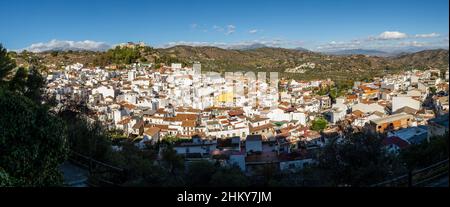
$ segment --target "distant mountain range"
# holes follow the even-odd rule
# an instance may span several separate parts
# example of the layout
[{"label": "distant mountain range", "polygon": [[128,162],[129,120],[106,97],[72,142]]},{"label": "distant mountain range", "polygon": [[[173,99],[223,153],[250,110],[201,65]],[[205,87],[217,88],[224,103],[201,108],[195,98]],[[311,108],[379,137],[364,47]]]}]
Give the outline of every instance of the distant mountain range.
[{"label": "distant mountain range", "polygon": [[[397,53],[389,53],[382,51],[360,49],[334,52],[334,54],[310,51],[303,48],[296,48],[292,49],[269,47],[263,44],[239,45],[229,49],[207,46],[189,46],[181,45],[168,48],[141,48],[138,56],[135,60],[139,62],[143,60],[147,62],[160,64],[161,63],[168,64],[178,62],[188,66],[195,62],[201,62],[203,71],[262,71],[279,72],[282,76],[304,80],[330,78],[345,81],[352,79],[359,79],[397,72],[404,70],[429,68],[448,69],[449,55],[448,50],[442,49],[420,51],[412,53],[408,51],[397,51]],[[34,53],[47,65],[63,64],[65,65],[79,62],[92,67],[96,66],[100,63],[114,63],[110,56],[104,56],[105,52],[98,52],[84,51],[86,52],[63,53],[53,57],[50,52]],[[306,69],[301,73],[285,72],[291,68],[295,68],[306,64],[315,64],[314,68]],[[18,63],[26,64],[26,56],[22,57],[17,58]],[[413,51],[418,48],[409,48]]]},{"label": "distant mountain range", "polygon": [[388,57],[397,56],[414,53],[427,50],[432,50],[436,48],[419,47],[415,46],[410,46],[408,47],[403,47],[400,49],[390,51],[386,51],[369,49],[353,49],[343,50],[333,51],[323,52],[321,53],[332,55],[342,56],[355,55],[365,55],[369,56]]},{"label": "distant mountain range", "polygon": [[[241,51],[249,50],[253,50],[261,48],[276,48],[278,47],[274,47],[268,46],[264,44],[258,43],[253,43],[255,44],[243,45],[238,45],[229,47],[226,49],[235,50],[243,50]],[[306,52],[310,52],[310,50],[300,47],[298,47],[296,48],[291,49],[293,50]]]},{"label": "distant mountain range", "polygon": [[296,47],[298,48],[294,48],[293,50],[305,52],[311,52],[311,51],[305,48],[301,47]]},{"label": "distant mountain range", "polygon": [[255,43],[253,44],[248,44],[236,45],[228,47],[227,49],[236,50],[251,50],[255,49],[269,47],[265,45],[260,43]]},{"label": "distant mountain range", "polygon": [[386,52],[377,50],[361,49],[351,49],[347,50],[342,50],[329,52],[325,52],[325,54],[336,55],[360,55],[377,56],[384,57],[392,55],[391,53]]}]

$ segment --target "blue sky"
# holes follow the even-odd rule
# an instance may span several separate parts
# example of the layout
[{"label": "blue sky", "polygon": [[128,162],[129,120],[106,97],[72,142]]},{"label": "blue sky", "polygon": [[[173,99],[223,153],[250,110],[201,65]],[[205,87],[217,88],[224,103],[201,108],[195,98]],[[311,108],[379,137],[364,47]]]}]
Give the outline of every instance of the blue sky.
[{"label": "blue sky", "polygon": [[0,27],[0,42],[9,49],[16,50],[25,48],[38,50],[52,47],[56,45],[74,45],[93,48],[130,41],[143,41],[155,47],[165,47],[178,44],[199,45],[210,45],[224,47],[240,44],[262,43],[271,46],[291,48],[296,47],[303,47],[313,50],[332,50],[362,48],[393,50],[404,47],[416,46],[421,47],[441,47],[448,48],[449,18],[448,0],[372,0],[310,0],[182,0],[160,1],[126,0],[120,1],[104,0],[3,0],[0,3]]}]

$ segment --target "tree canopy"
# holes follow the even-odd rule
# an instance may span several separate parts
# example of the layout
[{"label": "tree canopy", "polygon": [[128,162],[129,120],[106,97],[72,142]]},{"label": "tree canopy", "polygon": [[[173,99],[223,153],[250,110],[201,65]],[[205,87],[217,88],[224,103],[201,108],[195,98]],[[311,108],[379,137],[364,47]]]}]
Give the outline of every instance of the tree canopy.
[{"label": "tree canopy", "polygon": [[417,145],[412,145],[405,149],[401,151],[400,156],[406,164],[408,168],[412,170],[417,168],[421,168],[429,166],[429,165],[443,160],[448,158],[449,154],[449,138],[448,133],[441,136],[431,138],[430,142],[423,142]]},{"label": "tree canopy", "polygon": [[49,186],[62,184],[62,176],[58,168],[59,164],[63,162],[67,158],[68,148],[66,136],[66,127],[57,117],[50,115],[44,107],[37,105],[29,99],[21,95],[8,91],[0,90],[0,125],[2,129],[0,132],[0,165],[13,181],[16,186]]},{"label": "tree canopy", "polygon": [[315,119],[312,123],[311,129],[316,131],[320,131],[324,130],[327,126],[327,124],[328,124],[326,120],[322,118],[319,118]]},{"label": "tree canopy", "polygon": [[329,184],[335,186],[339,185],[366,186],[381,181],[392,175],[393,172],[398,172],[402,166],[401,166],[396,158],[387,152],[382,144],[381,139],[365,135],[366,134],[358,133],[339,141],[335,140],[328,143],[319,157],[319,170],[324,171],[325,176],[323,179],[327,180]]},{"label": "tree canopy", "polygon": [[[59,170],[59,165],[66,160],[68,153],[68,148],[66,128],[65,124],[57,117],[49,113],[48,108],[41,103],[44,80],[37,69],[32,68],[29,72],[24,68],[18,68],[15,74],[11,77],[11,73],[16,67],[15,61],[11,59],[5,49],[0,44],[0,139],[0,186],[58,186],[63,184],[62,174]],[[31,63],[36,64],[36,60]]]},{"label": "tree canopy", "polygon": [[8,54],[7,50],[4,48],[3,47],[1,43],[0,46],[0,86],[4,84],[5,82],[5,78],[8,77],[13,69],[16,67],[16,63],[15,62]]}]

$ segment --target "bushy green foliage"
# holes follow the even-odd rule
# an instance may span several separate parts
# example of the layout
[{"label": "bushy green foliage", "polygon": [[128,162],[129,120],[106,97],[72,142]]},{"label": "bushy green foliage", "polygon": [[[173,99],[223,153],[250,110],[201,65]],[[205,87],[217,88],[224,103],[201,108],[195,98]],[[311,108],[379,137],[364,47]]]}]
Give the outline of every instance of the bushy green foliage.
[{"label": "bushy green foliage", "polygon": [[162,150],[161,157],[162,155],[162,164],[168,169],[170,173],[174,175],[178,172],[184,168],[184,158],[178,155],[175,150],[172,146],[168,145],[169,146],[165,146]]},{"label": "bushy green foliage", "polygon": [[222,167],[217,170],[211,177],[210,184],[210,186],[219,187],[248,187],[250,184],[249,178],[247,178],[245,174],[237,167]]},{"label": "bushy green foliage", "polygon": [[140,62],[148,62],[148,59],[144,56],[150,55],[154,52],[153,48],[145,46],[146,47],[135,46],[137,47],[122,47],[118,46],[114,48],[109,50],[104,53],[101,53],[98,57],[94,59],[94,65],[105,66],[111,64],[125,65]]},{"label": "bushy green foliage", "polygon": [[16,65],[15,61],[11,59],[11,58],[8,54],[5,48],[0,44],[0,86],[2,86],[5,82],[5,80],[11,72],[16,66]]},{"label": "bushy green foliage", "polygon": [[12,92],[0,90],[0,125],[2,130],[0,132],[0,165],[14,181],[14,185],[19,186],[41,186],[62,185],[62,176],[58,169],[59,164],[67,158],[68,146],[65,126],[61,120],[49,114],[46,109],[23,96]]},{"label": "bushy green foliage", "polygon": [[[66,160],[68,153],[68,148],[66,128],[63,122],[55,116],[49,113],[46,105],[41,104],[42,95],[41,92],[44,82],[42,77],[37,69],[33,69],[29,72],[24,68],[18,68],[14,76],[9,81],[5,78],[10,75],[15,66],[15,61],[10,58],[3,47],[0,44],[0,138],[0,186],[49,186],[62,185],[62,176],[58,168],[60,164]],[[38,60],[30,59],[30,63],[34,65],[38,64]],[[25,50],[24,55],[27,54]]]},{"label": "bushy green foliage", "polygon": [[87,155],[95,159],[102,160],[106,159],[107,155],[111,150],[111,139],[107,135],[106,131],[104,130],[102,126],[99,122],[89,123],[87,120],[78,118],[74,121],[70,123],[66,122],[68,129],[68,137],[71,145],[71,149],[82,154]]},{"label": "bushy green foliage", "polygon": [[8,187],[13,186],[14,182],[10,176],[9,176],[7,172],[5,172],[0,166],[0,187]]},{"label": "bushy green foliage", "polygon": [[58,55],[58,51],[52,51],[51,54],[52,57],[57,57]]},{"label": "bushy green foliage", "polygon": [[416,145],[412,145],[405,149],[401,151],[400,155],[401,159],[405,162],[408,168],[412,170],[418,168],[422,168],[443,160],[448,159],[449,155],[449,138],[448,133],[443,136],[432,137],[429,142],[424,142],[420,144]]},{"label": "bushy green foliage", "polygon": [[436,94],[437,90],[437,88],[433,86],[434,87],[430,87],[429,90],[431,94]]},{"label": "bushy green foliage", "polygon": [[316,118],[312,123],[311,129],[316,131],[320,131],[324,130],[327,126],[328,122],[323,118]]},{"label": "bushy green foliage", "polygon": [[195,162],[191,163],[188,167],[187,178],[187,184],[190,186],[200,187],[204,187],[209,186],[209,183],[212,177],[215,172],[217,167],[212,163],[208,161],[198,161],[200,162]]},{"label": "bushy green foliage", "polygon": [[250,183],[249,180],[237,166],[223,167],[216,163],[209,161],[197,161],[189,164],[186,175],[185,174],[186,185],[190,187],[244,187],[249,186]]},{"label": "bushy green foliage", "polygon": [[402,170],[402,165],[394,155],[388,153],[385,149],[381,141],[381,139],[365,135],[366,134],[358,133],[350,136],[339,142],[336,140],[329,143],[320,154],[319,161],[318,170],[324,172],[322,179],[327,181],[329,185],[337,186],[338,185],[365,186],[370,185],[383,180],[390,176],[392,176],[394,172],[398,172]]},{"label": "bushy green foliage", "polygon": [[13,78],[9,82],[8,86],[9,90],[20,93],[20,94],[24,94],[26,89],[26,81],[28,74],[28,73],[25,68],[21,67],[19,68],[18,68]]},{"label": "bushy green foliage", "polygon": [[172,145],[176,144],[177,143],[190,142],[191,140],[192,139],[180,138],[172,135],[168,135],[164,137],[163,137],[161,141],[161,144]]}]

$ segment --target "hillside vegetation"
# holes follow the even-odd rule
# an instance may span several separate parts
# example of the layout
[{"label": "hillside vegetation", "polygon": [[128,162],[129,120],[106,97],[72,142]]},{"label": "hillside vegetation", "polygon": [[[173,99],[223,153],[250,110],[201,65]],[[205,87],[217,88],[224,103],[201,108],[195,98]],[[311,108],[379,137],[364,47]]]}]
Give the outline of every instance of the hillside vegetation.
[{"label": "hillside vegetation", "polygon": [[[402,70],[434,68],[444,70],[448,68],[448,63],[449,54],[447,49],[429,50],[393,57],[382,57],[359,55],[338,56],[292,49],[276,48],[265,47],[247,50],[241,50],[223,49],[215,47],[196,47],[179,45],[170,48],[158,49],[147,47],[123,48],[118,47],[104,52],[75,51],[34,53],[24,52],[12,55],[19,64],[26,64],[25,60],[31,56],[38,58],[43,64],[49,67],[59,67],[69,64],[79,62],[89,66],[104,66],[112,64],[123,65],[136,62],[147,63],[154,63],[157,68],[162,64],[168,65],[173,62],[179,62],[189,66],[196,61],[202,63],[202,70],[222,72],[229,71],[262,71],[279,72],[281,76],[303,80],[331,78],[337,81],[342,80],[360,80],[389,73],[394,73]],[[301,73],[285,73],[286,69],[312,63],[316,66],[312,68],[307,68]]]}]

